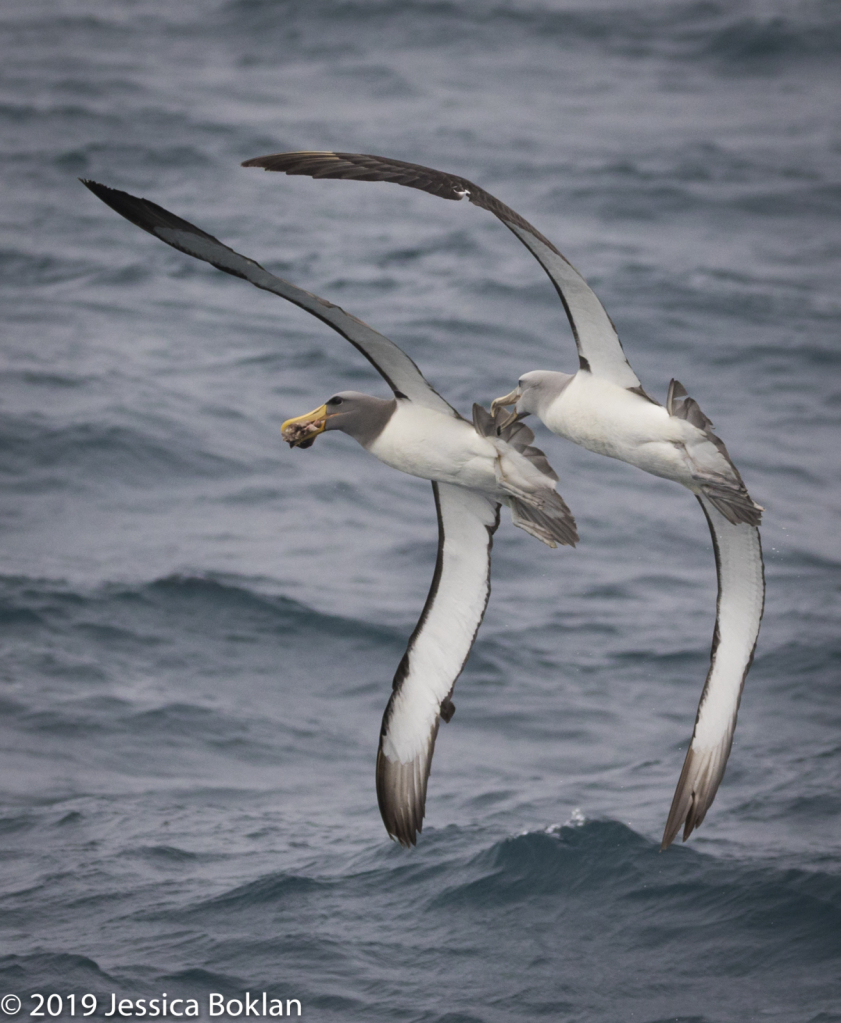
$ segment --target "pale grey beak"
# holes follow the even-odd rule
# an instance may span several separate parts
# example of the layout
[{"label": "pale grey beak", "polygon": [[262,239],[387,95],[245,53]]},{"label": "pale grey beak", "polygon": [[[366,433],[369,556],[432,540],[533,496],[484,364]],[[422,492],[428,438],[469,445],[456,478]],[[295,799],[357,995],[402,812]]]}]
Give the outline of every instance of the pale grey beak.
[{"label": "pale grey beak", "polygon": [[511,413],[505,420],[498,423],[498,429],[503,429],[520,418],[516,410],[516,405],[522,396],[521,388],[518,386],[507,395],[494,399],[491,404],[491,414],[495,415],[497,408],[515,406]]}]

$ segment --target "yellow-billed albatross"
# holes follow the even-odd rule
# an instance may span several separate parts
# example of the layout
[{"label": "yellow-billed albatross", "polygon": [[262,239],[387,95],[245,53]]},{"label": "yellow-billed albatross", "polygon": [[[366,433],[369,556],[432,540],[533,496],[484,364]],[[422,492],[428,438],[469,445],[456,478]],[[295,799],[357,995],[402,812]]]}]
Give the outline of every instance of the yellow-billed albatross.
[{"label": "yellow-billed albatross", "polygon": [[437,562],[425,606],[395,675],[381,728],[376,771],[378,801],[387,832],[405,846],[413,845],[422,827],[430,766],[441,717],[448,722],[455,710],[451,697],[483,617],[490,591],[490,554],[501,503],[509,506],[513,523],[550,546],[575,544],[578,538],[573,517],[554,486],[558,478],[539,449],[532,447],[533,433],[521,423],[502,424],[505,413],[492,414],[474,404],[472,424],[463,418],[428,383],[416,365],[397,345],[339,307],[276,276],[193,225],[153,203],[91,181],[83,182],[96,196],[129,221],[173,247],[292,302],[322,320],[354,345],[383,377],[395,396],[384,399],[349,391],[337,393],[316,410],[283,423],[282,434],[291,446],[310,447],[319,434],[332,430],[344,431],[387,465],[432,481],[439,531]]}]

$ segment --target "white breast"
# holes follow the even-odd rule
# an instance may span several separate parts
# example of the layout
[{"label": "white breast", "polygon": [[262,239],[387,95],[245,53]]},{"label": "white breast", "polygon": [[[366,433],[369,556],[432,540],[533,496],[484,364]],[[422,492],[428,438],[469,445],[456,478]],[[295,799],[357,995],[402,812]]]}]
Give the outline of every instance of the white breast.
[{"label": "white breast", "polygon": [[398,401],[397,408],[382,432],[368,449],[381,461],[403,472],[426,479],[452,483],[493,493],[498,490],[494,468],[496,451],[491,442],[477,434],[472,424],[449,415],[405,401]]},{"label": "white breast", "polygon": [[586,372],[580,372],[544,412],[541,418],[550,430],[594,452],[627,462],[656,475],[684,482],[684,476],[688,481],[690,470],[683,446],[699,432],[689,424],[670,415],[663,406],[655,404],[638,394]]}]

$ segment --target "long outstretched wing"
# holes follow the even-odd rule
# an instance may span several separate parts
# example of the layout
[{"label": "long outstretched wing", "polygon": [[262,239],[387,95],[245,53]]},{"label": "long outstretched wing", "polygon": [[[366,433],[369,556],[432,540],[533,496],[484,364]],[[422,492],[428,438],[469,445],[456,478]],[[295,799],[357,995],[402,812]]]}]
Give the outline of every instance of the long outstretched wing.
[{"label": "long outstretched wing", "polygon": [[490,592],[490,560],[493,535],[499,523],[499,505],[475,492],[450,484],[433,482],[439,529],[438,553],[433,579],[426,603],[394,678],[393,690],[383,717],[376,767],[376,784],[380,810],[388,833],[405,846],[414,845],[423,823],[428,779],[440,718],[449,721],[455,709],[450,697],[468,656],[486,608]]},{"label": "long outstretched wing", "polygon": [[733,524],[705,497],[698,496],[708,521],[715,551],[718,582],[718,597],[710,667],[699,705],[693,734],[665,827],[661,850],[670,845],[682,827],[684,842],[702,822],[715,796],[724,773],[731,747],[744,681],[752,662],[764,606],[765,582],[759,529],[747,523]]},{"label": "long outstretched wing", "polygon": [[459,415],[428,383],[414,362],[395,344],[360,320],[328,301],[297,287],[265,270],[261,265],[226,246],[214,237],[152,202],[92,181],[82,181],[101,200],[132,223],[180,251],[211,264],[220,270],[248,281],[256,287],[282,297],[317,317],[344,337],[361,352],[381,375],[395,394],[427,407],[447,412],[454,416]]},{"label": "long outstretched wing", "polygon": [[244,161],[243,166],[312,177],[393,182],[451,200],[468,199],[471,203],[491,212],[508,227],[533,254],[551,279],[565,308],[573,333],[582,367],[622,387],[637,388],[641,383],[627,361],[615,328],[600,301],[581,275],[550,241],[521,216],[486,191],[465,178],[407,162],[373,155],[324,152],[298,152],[269,155]]}]

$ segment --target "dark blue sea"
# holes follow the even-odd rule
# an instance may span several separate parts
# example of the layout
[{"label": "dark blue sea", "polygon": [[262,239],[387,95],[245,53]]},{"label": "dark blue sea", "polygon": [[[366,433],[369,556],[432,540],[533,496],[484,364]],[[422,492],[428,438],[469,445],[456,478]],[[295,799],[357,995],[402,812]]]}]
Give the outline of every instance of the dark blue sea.
[{"label": "dark blue sea", "polygon": [[[6,0],[0,9],[1,234],[0,500],[0,1019],[72,1019],[109,1013],[175,1019],[194,1002],[201,1019],[256,1018],[266,1006],[319,1023],[567,1023],[836,1023],[841,1020],[841,640],[839,626],[841,419],[841,7],[828,0]],[[336,302],[399,342],[462,413],[509,390],[527,369],[576,370],[575,345],[553,287],[525,249],[488,212],[393,186],[290,178],[239,167],[249,157],[298,148],[383,154],[458,173],[483,185],[535,224],[584,272],[614,319],[634,370],[657,399],[677,377],[712,419],[764,514],[767,610],[726,777],[707,819],[687,843],[657,852],[708,664],[716,595],[713,549],[701,510],[686,490],[537,431],[582,534],[579,548],[550,551],[503,519],[494,547],[493,591],[486,619],[454,697],[458,713],[439,734],[422,837],[409,852],[387,839],[376,805],[373,758],[392,676],[423,605],[436,557],[436,518],[429,484],[389,469],[335,432],[307,451],[286,448],[279,425],[347,387],[386,396],[386,385],[348,343],[302,311],[168,248],[115,215],[78,183],[88,177],[157,201],[298,285]]]}]

